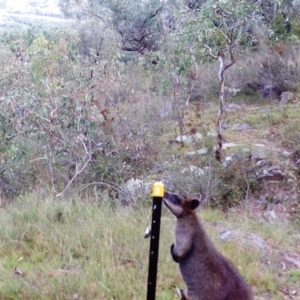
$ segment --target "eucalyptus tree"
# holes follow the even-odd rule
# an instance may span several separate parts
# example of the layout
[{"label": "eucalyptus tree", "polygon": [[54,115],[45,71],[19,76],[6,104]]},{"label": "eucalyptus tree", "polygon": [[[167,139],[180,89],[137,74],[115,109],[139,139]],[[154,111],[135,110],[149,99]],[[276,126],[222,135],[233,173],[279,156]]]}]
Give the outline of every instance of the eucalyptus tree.
[{"label": "eucalyptus tree", "polygon": [[143,54],[147,51],[154,51],[158,49],[161,32],[160,14],[163,6],[160,0],[131,1],[123,0],[60,0],[59,3],[60,8],[65,15],[69,17],[74,17],[82,19],[94,18],[100,21],[110,28],[114,29],[119,35],[121,39],[121,50],[135,52]]},{"label": "eucalyptus tree", "polygon": [[216,120],[216,124],[218,135],[218,145],[215,154],[216,159],[221,160],[221,154],[223,137],[221,130],[221,120],[225,106],[224,91],[225,75],[227,70],[235,63],[239,56],[239,48],[251,46],[254,42],[254,27],[260,23],[262,24],[262,18],[258,6],[245,0],[209,0],[203,1],[189,0],[186,5],[186,9],[179,14],[177,19],[179,24],[177,32],[172,35],[173,41],[176,45],[176,50],[178,54],[178,72],[183,73],[187,71],[196,63],[200,64],[214,60],[219,60],[219,69],[218,73],[220,108]]}]

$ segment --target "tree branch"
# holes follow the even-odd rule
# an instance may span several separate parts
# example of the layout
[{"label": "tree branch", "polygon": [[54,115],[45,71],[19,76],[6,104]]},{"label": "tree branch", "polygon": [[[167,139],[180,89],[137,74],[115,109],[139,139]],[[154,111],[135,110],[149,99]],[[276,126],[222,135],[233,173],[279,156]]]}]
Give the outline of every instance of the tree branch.
[{"label": "tree branch", "polygon": [[[76,171],[74,175],[70,181],[68,183],[61,193],[57,194],[56,197],[59,197],[63,195],[68,189],[72,183],[77,177],[80,173],[82,173],[87,166],[89,162],[90,162],[92,157],[90,152],[88,151],[91,151],[91,149],[88,150],[84,142],[80,136],[77,136],[77,139],[80,140],[84,148],[86,155],[87,155],[87,159],[83,166],[78,171],[78,167],[76,164]],[[91,147],[89,141],[89,148]]]},{"label": "tree branch", "polygon": [[208,49],[209,51],[209,55],[213,57],[214,59],[218,59],[218,55],[214,55],[212,52],[212,50],[209,46],[205,44],[204,47]]},{"label": "tree branch", "polygon": [[35,115],[41,119],[49,123],[51,123],[51,120],[48,119],[41,116],[35,112],[30,110],[29,111],[29,112]]}]

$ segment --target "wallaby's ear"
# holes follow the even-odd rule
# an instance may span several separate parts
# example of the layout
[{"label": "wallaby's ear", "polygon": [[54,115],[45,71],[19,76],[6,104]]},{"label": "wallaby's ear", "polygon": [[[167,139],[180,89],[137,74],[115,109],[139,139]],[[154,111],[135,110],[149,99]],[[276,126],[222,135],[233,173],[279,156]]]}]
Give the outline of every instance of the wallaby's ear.
[{"label": "wallaby's ear", "polygon": [[197,193],[196,194],[192,194],[190,197],[191,201],[190,199],[190,208],[191,210],[195,210],[200,204],[200,202],[202,198],[201,194]]},{"label": "wallaby's ear", "polygon": [[191,199],[195,199],[199,200],[200,203],[202,199],[202,195],[199,193],[195,193],[193,194],[192,194],[188,197]]},{"label": "wallaby's ear", "polygon": [[190,200],[190,209],[193,210],[194,210],[199,206],[200,202],[198,199],[194,199]]}]

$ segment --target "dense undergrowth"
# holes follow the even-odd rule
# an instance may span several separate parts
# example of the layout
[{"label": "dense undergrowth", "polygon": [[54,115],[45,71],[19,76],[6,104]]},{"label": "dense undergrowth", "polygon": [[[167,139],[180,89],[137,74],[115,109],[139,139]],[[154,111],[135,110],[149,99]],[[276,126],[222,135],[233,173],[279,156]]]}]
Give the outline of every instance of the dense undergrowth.
[{"label": "dense undergrowth", "polygon": [[[124,62],[124,54],[118,47],[113,34],[110,39],[102,37],[94,38],[95,25],[87,23],[80,31],[68,29],[48,29],[34,28],[1,32],[1,60],[0,133],[1,137],[0,186],[2,197],[7,201],[25,192],[41,188],[49,188],[54,195],[62,195],[72,187],[79,188],[80,193],[93,194],[107,191],[112,199],[117,196],[123,183],[133,177],[147,178],[151,174],[157,174],[157,165],[176,164],[184,149],[169,143],[178,135],[200,133],[206,137],[202,142],[191,146],[212,149],[216,143],[215,138],[208,134],[214,131],[217,106],[212,106],[218,99],[217,64],[207,62],[196,71],[192,69],[185,75],[177,75],[175,83],[167,63],[153,64],[151,54]],[[228,96],[227,102],[260,104],[264,101],[256,84],[270,82],[282,90],[296,91],[300,71],[298,45],[280,45],[279,49],[262,41],[259,50],[241,50],[241,57],[227,74],[228,85],[237,85],[244,90],[236,97]],[[265,117],[259,112],[250,112],[245,120],[252,126],[261,127],[276,126],[285,120],[283,113],[273,111]],[[215,174],[222,173],[209,151],[209,157],[199,158],[196,164],[202,167],[206,165],[215,167]],[[290,124],[294,129],[288,131],[292,141],[291,150],[299,148],[297,125]],[[283,146],[289,141],[282,141]]]}]

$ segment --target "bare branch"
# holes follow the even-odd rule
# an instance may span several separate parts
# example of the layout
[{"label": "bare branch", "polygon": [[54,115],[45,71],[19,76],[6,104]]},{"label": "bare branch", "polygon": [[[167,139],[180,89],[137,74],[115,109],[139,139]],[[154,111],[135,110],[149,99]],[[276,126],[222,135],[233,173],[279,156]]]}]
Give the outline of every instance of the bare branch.
[{"label": "bare branch", "polygon": [[35,115],[41,119],[49,123],[51,123],[51,120],[48,119],[41,116],[35,112],[30,110],[29,111],[29,112]]},{"label": "bare branch", "polygon": [[101,181],[97,182],[92,182],[87,184],[80,189],[80,191],[82,191],[89,187],[93,185],[100,185],[105,186],[112,189],[116,191],[119,191],[120,190],[120,186],[115,183],[111,182],[106,182]]},{"label": "bare branch", "polygon": [[64,105],[62,104],[52,110],[50,114],[50,118],[52,119],[53,118],[53,114]]},{"label": "bare branch", "polygon": [[[56,197],[59,197],[63,195],[68,189],[72,183],[77,177],[80,173],[82,173],[87,166],[91,160],[92,157],[90,152],[88,150],[82,138],[81,138],[78,134],[77,139],[80,140],[83,146],[87,156],[87,160],[86,161],[80,169],[79,168],[77,164],[76,167],[76,171],[74,175],[70,181],[68,183],[61,193],[57,194]],[[91,147],[90,142],[89,140],[89,148]]]},{"label": "bare branch", "polygon": [[156,14],[158,14],[161,9],[162,11],[163,6],[160,6],[155,12],[146,19],[145,19],[143,23],[145,24],[148,20],[150,20],[156,16],[158,15]]},{"label": "bare branch", "polygon": [[232,40],[225,34],[223,30],[222,31],[220,27],[216,27],[215,25],[215,27],[224,37],[227,41],[229,43],[231,43]]},{"label": "bare branch", "polygon": [[211,56],[215,59],[219,58],[218,57],[218,55],[214,55],[212,52],[212,50],[209,46],[205,44],[205,45],[203,46],[209,50],[210,57]]},{"label": "bare branch", "polygon": [[206,190],[204,202],[204,206],[206,206],[207,205],[209,200],[211,196],[211,190],[212,174],[212,170],[211,161],[209,161],[208,173],[207,180]]}]

